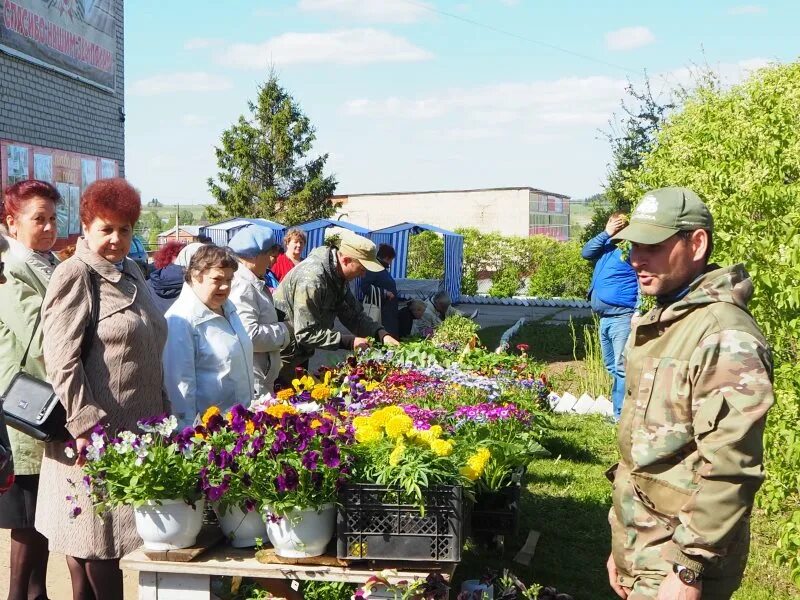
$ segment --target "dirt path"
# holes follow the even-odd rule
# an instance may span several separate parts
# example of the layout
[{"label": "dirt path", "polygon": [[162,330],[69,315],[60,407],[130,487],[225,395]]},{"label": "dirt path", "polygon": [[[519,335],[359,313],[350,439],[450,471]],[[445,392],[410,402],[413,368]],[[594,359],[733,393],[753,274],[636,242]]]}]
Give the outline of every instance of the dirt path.
[{"label": "dirt path", "polygon": [[[71,586],[69,574],[63,555],[51,555],[48,570],[48,577],[47,586],[50,600],[71,600]],[[0,530],[0,598],[5,598],[8,591],[9,572],[10,538],[8,530]],[[137,586],[138,574],[134,572],[124,572],[125,600],[136,600],[138,596]]]}]

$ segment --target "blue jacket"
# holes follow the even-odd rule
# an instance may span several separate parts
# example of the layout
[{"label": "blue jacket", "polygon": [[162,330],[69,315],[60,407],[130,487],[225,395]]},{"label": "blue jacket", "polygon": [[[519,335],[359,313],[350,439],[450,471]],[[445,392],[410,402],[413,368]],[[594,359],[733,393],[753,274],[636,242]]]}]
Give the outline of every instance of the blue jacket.
[{"label": "blue jacket", "polygon": [[596,261],[590,286],[589,293],[592,309],[602,317],[608,317],[633,313],[637,305],[638,287],[637,275],[630,264],[630,259],[624,260],[622,253],[606,232],[602,232],[587,242],[582,249],[582,255],[584,259]]}]

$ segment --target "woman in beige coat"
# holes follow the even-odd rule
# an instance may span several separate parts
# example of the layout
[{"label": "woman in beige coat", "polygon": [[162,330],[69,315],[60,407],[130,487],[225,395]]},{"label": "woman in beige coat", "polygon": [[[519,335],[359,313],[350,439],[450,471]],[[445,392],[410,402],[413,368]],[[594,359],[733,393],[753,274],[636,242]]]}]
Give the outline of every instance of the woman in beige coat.
[{"label": "woman in beige coat", "polygon": [[[42,467],[36,528],[48,538],[51,551],[67,554],[74,600],[122,600],[122,576],[118,559],[140,545],[131,508],[123,507],[97,518],[81,485],[83,464],[91,430],[99,423],[112,431],[137,429],[137,420],[169,410],[163,388],[162,353],[166,337],[166,324],[151,297],[137,264],[126,258],[141,207],[139,195],[124,179],[105,179],[91,184],[82,196],[80,210],[85,238],[78,241],[75,255],[62,263],[55,271],[44,301],[44,355],[48,378],[67,411],[67,429],[74,438],[78,458],[67,458],[64,443],[47,443]],[[81,357],[81,345],[90,317],[93,284],[99,289],[99,322],[85,361]],[[71,507],[65,497],[76,495],[80,513],[71,520]]]}]

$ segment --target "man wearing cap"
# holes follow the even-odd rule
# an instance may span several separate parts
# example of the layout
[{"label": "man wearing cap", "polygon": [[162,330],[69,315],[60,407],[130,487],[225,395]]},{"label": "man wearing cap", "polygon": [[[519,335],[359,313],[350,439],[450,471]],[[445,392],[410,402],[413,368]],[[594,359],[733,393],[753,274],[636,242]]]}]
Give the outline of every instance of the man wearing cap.
[{"label": "man wearing cap", "polygon": [[739,587],[749,552],[749,518],[755,494],[763,481],[763,433],[767,411],[773,403],[771,355],[763,335],[747,309],[754,287],[742,264],[724,268],[707,262],[712,249],[713,220],[706,206],[692,190],[672,187],[647,192],[634,211],[629,225],[613,237],[631,241],[631,263],[636,272],[642,293],[656,297],[657,305],[640,319],[627,343],[626,354],[626,397],[617,434],[621,462],[608,472],[613,482],[613,505],[609,515],[612,532],[612,551],[607,564],[611,586],[621,598],[670,600],[727,599]]},{"label": "man wearing cap", "polygon": [[[276,307],[286,315],[285,319],[294,330],[294,339],[281,354],[282,361],[281,380],[290,381],[294,376],[294,368],[312,357],[317,349],[332,350],[365,348],[368,344],[367,337],[373,337],[388,345],[397,345],[398,341],[364,313],[361,303],[357,302],[349,287],[349,282],[365,275],[367,270],[375,272],[383,270],[384,266],[378,261],[376,246],[372,241],[343,228],[331,228],[326,232],[329,244],[315,249],[284,278],[275,294]],[[353,334],[344,334],[334,329],[334,322],[337,317]]]}]

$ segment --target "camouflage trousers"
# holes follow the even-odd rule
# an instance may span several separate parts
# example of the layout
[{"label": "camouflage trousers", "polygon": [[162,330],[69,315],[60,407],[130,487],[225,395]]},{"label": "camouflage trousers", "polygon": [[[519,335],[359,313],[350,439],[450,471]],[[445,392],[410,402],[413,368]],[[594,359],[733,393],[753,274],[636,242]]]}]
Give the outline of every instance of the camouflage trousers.
[{"label": "camouflage trousers", "polygon": [[[645,505],[630,485],[630,494],[625,493],[618,495],[619,490],[615,490],[615,501],[609,515],[612,537],[612,553],[618,572],[618,583],[631,591],[627,600],[646,600],[655,599],[662,581],[672,571],[673,563],[665,558],[673,555],[675,545],[671,538],[679,521],[654,512]],[[728,600],[740,586],[748,555],[750,538],[749,521],[744,521],[736,535],[728,555],[708,566],[703,573],[703,600]]]}]

